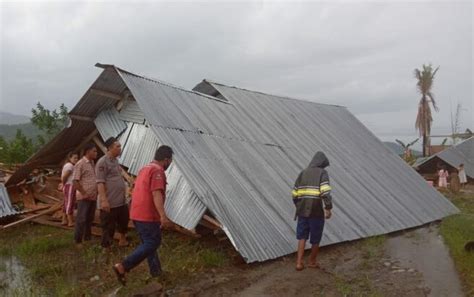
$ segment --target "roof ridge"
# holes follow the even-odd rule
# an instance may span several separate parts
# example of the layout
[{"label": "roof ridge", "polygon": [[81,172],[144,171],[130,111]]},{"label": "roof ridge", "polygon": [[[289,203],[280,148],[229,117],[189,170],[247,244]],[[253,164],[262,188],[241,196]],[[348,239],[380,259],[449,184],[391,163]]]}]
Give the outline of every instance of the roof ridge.
[{"label": "roof ridge", "polygon": [[268,96],[277,97],[278,99],[289,100],[297,101],[315,104],[331,106],[346,108],[348,108],[345,106],[334,104],[323,103],[311,101],[308,99],[295,98],[281,95],[278,95],[267,93],[260,91],[256,91],[248,89],[235,86],[231,86],[218,82],[208,79],[204,79],[203,81],[211,84],[212,85],[217,85],[236,89]]},{"label": "roof ridge", "polygon": [[216,101],[223,103],[233,105],[229,102],[206,94],[191,90],[187,89],[183,87],[172,84],[158,79],[149,77],[132,72],[119,67],[114,65],[115,64],[106,64],[96,63],[95,66],[101,68],[105,69],[108,68],[114,68],[119,74],[120,76],[120,72],[128,74],[136,77],[156,83],[169,87],[186,92],[191,93]]}]

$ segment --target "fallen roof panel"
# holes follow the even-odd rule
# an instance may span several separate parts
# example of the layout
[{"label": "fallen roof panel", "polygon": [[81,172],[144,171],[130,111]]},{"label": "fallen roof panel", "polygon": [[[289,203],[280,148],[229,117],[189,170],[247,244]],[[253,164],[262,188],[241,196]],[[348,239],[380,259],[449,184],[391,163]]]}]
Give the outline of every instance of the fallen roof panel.
[{"label": "fallen roof panel", "polygon": [[329,170],[334,188],[334,216],[327,224],[323,245],[372,236],[418,226],[457,212],[457,208],[430,186],[419,175],[397,156],[388,149],[344,107],[295,100],[219,85],[213,85],[229,103],[225,105],[202,97],[198,94],[125,72],[120,72],[161,143],[168,144],[174,147],[176,164],[199,198],[224,226],[224,230],[247,262],[264,261],[296,251],[294,208],[291,199],[290,190],[299,171],[305,168],[317,150],[325,151],[331,162]]}]

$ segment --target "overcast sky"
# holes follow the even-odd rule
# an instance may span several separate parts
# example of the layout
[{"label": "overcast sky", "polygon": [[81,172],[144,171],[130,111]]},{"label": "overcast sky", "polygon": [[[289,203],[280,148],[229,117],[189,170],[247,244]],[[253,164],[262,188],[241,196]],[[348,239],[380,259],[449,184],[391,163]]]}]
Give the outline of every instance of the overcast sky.
[{"label": "overcast sky", "polygon": [[36,102],[40,101],[51,109],[63,102],[70,108],[75,104],[102,70],[92,66],[97,62],[114,64],[122,68],[189,88],[206,78],[222,83],[270,93],[320,102],[347,106],[364,124],[383,140],[408,139],[417,138],[414,124],[420,95],[417,93],[413,71],[424,63],[432,63],[440,68],[434,84],[434,92],[440,111],[434,114],[433,133],[449,133],[451,108],[455,109],[457,102],[462,104],[462,129],[474,128],[473,79],[473,5],[471,1],[457,2],[426,2],[276,3],[259,1],[250,3],[110,3],[81,2],[67,3],[1,3],[1,77],[0,110],[27,115]]}]

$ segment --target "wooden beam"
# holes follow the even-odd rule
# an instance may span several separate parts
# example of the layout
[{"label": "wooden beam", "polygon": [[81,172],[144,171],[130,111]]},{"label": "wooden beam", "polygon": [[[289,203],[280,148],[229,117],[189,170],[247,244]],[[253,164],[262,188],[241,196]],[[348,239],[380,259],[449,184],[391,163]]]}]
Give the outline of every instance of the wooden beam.
[{"label": "wooden beam", "polygon": [[127,91],[124,91],[122,99],[117,103],[115,107],[119,112],[122,109],[125,104],[126,101],[129,100],[130,95],[131,97],[131,92],[129,90],[125,90]]},{"label": "wooden beam", "polygon": [[96,135],[92,137],[92,139],[94,142],[105,155],[107,152],[107,148],[106,148],[104,143],[101,141],[97,135]]},{"label": "wooden beam", "polygon": [[222,229],[222,224],[215,219],[207,215],[203,215],[202,219],[208,222],[213,225],[217,228]]},{"label": "wooden beam", "polygon": [[85,116],[75,115],[70,114],[69,116],[70,118],[75,120],[86,121],[93,122],[94,120],[94,118]]},{"label": "wooden beam", "polygon": [[93,94],[96,95],[106,97],[110,99],[117,100],[115,101],[120,101],[122,98],[122,96],[118,94],[107,91],[96,89],[91,88],[89,91]]},{"label": "wooden beam", "polygon": [[2,227],[2,229],[4,229],[12,227],[32,220],[41,216],[53,213],[56,211],[61,209],[62,207],[62,203],[59,203],[55,205],[46,210],[42,211],[39,213],[20,220],[9,224]]},{"label": "wooden beam", "polygon": [[98,130],[96,128],[95,130],[91,132],[88,136],[86,136],[82,142],[77,146],[76,151],[79,152],[80,152],[83,147],[92,140],[92,138],[98,134]]}]

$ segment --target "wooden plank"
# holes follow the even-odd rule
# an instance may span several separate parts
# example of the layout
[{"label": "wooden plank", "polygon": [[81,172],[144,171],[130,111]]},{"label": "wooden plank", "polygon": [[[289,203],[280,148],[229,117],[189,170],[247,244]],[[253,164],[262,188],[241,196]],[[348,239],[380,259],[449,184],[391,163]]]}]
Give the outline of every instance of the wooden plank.
[{"label": "wooden plank", "polygon": [[57,204],[50,207],[50,208],[40,212],[40,213],[33,215],[6,225],[1,228],[4,229],[12,227],[29,221],[30,221],[36,218],[40,217],[44,215],[50,214],[62,208],[62,204],[60,203]]},{"label": "wooden plank", "polygon": [[59,202],[59,200],[57,199],[52,199],[45,195],[37,194],[33,197],[35,197],[35,199],[47,204],[51,205],[52,204]]},{"label": "wooden plank", "polygon": [[213,225],[219,229],[222,229],[222,224],[220,222],[213,218],[207,215],[203,215],[202,219],[208,222]]},{"label": "wooden plank", "polygon": [[171,228],[172,231],[177,231],[175,232],[181,233],[185,235],[190,236],[194,238],[199,238],[202,236],[199,234],[195,232],[197,231],[193,230],[189,230],[182,227],[176,224],[173,224],[173,226]]},{"label": "wooden plank", "polygon": [[93,122],[94,120],[94,118],[90,117],[77,115],[69,114],[69,116],[70,118],[75,120],[84,121]]},{"label": "wooden plank", "polygon": [[92,94],[109,98],[114,100],[119,101],[122,99],[122,96],[118,94],[107,91],[91,88],[89,90]]},{"label": "wooden plank", "polygon": [[52,207],[49,205],[45,205],[47,206],[41,206],[37,207],[34,209],[25,210],[20,212],[21,214],[22,215],[23,215],[35,212],[46,209]]}]

